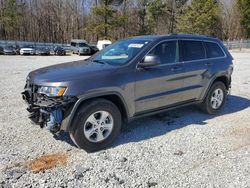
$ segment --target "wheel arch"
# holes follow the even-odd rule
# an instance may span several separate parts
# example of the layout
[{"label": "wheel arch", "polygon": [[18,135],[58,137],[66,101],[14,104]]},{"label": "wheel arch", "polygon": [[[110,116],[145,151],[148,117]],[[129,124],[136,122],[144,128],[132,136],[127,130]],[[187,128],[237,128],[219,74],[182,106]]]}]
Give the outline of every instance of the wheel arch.
[{"label": "wheel arch", "polygon": [[70,132],[72,127],[72,123],[76,113],[77,113],[77,110],[83,105],[92,100],[98,99],[102,98],[110,101],[116,105],[120,111],[120,114],[121,112],[123,122],[125,122],[128,120],[129,116],[129,114],[127,106],[124,99],[121,94],[120,94],[116,92],[108,92],[110,93],[105,93],[93,96],[86,97],[82,97],[78,99],[76,103],[74,104],[70,113],[66,116],[62,122],[61,129],[67,132]]},{"label": "wheel arch", "polygon": [[214,83],[219,81],[223,83],[225,86],[227,90],[229,90],[231,86],[231,77],[229,77],[226,75],[217,75],[219,76],[215,76],[212,80],[207,88],[205,93],[204,94],[202,98],[203,101],[207,95],[207,94],[212,86],[213,86]]}]

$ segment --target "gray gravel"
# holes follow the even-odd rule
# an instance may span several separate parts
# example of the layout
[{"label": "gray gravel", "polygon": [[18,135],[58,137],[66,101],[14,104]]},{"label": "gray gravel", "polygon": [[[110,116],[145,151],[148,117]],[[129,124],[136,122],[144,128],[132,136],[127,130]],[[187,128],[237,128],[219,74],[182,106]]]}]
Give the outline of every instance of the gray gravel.
[{"label": "gray gravel", "polygon": [[[195,107],[189,107],[138,120],[129,124],[128,128],[124,131],[110,149],[90,154],[75,147],[70,140],[67,134],[63,134],[56,136],[31,124],[27,118],[26,105],[22,100],[20,94],[23,89],[26,76],[29,71],[45,66],[85,58],[76,56],[57,57],[13,56],[0,56],[0,86],[1,90],[0,103],[0,187],[238,187],[250,187],[250,97],[250,53],[232,53],[236,60],[233,77],[232,94],[228,99],[224,109],[219,115],[211,116],[202,113]],[[66,166],[61,166],[39,173],[33,173],[26,168],[27,162],[37,157],[60,152],[67,153],[68,159]]]}]

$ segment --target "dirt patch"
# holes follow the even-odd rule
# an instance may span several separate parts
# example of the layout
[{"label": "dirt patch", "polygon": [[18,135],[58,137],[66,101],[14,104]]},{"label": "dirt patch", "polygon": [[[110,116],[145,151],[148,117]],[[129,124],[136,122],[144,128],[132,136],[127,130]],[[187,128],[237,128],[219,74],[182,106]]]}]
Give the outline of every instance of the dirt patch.
[{"label": "dirt patch", "polygon": [[56,153],[58,154],[45,155],[37,158],[28,162],[27,166],[30,171],[34,173],[42,172],[49,169],[55,168],[57,166],[62,166],[66,165],[67,161],[67,155],[64,153]]}]

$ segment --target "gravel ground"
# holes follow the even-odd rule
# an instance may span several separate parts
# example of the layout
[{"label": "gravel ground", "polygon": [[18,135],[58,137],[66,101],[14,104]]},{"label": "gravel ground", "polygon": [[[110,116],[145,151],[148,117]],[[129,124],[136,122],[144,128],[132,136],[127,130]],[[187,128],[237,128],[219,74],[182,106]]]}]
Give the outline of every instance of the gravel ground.
[{"label": "gravel ground", "polygon": [[[20,94],[24,86],[26,75],[32,70],[49,65],[64,62],[85,58],[76,56],[56,57],[14,56],[0,56],[0,83],[1,87],[0,108],[0,187],[228,187],[250,187],[250,75],[250,53],[238,53],[234,52],[233,55],[236,61],[234,65],[235,69],[233,76],[232,91],[221,113],[215,116],[210,116],[202,113],[195,107],[189,107],[142,119],[130,123],[128,128],[122,133],[112,147],[106,150],[90,154],[75,147],[70,140],[67,134],[63,134],[56,136],[31,124],[27,118],[26,105],[22,100]],[[67,158],[66,164],[43,172],[34,173],[27,168],[27,162],[38,157],[58,153],[66,154]]]}]

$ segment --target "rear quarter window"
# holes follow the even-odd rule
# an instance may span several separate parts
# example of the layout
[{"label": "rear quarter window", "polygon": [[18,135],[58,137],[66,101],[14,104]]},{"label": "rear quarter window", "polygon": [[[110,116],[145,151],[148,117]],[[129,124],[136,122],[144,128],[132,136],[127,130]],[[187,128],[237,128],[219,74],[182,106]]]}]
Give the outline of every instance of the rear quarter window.
[{"label": "rear quarter window", "polygon": [[213,42],[205,42],[206,50],[207,58],[211,58],[224,57],[224,54],[222,50],[218,44]]},{"label": "rear quarter window", "polygon": [[184,61],[189,61],[196,60],[205,59],[205,49],[204,49],[202,41],[188,40],[181,40],[181,59]]}]

